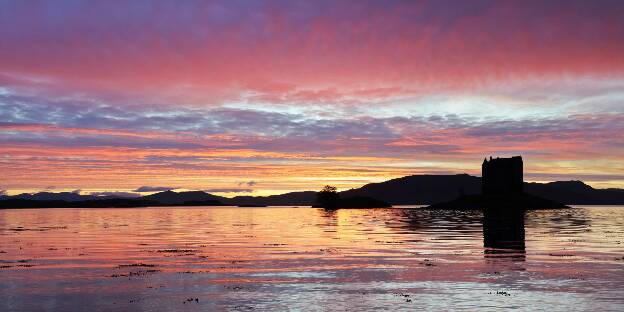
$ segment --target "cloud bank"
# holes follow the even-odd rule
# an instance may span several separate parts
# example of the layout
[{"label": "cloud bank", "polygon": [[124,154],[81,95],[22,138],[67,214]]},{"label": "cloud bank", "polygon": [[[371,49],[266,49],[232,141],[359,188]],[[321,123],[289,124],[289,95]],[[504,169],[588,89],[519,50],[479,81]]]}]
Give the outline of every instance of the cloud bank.
[{"label": "cloud bank", "polygon": [[148,185],[174,185],[182,189],[252,190],[261,194],[317,188],[328,183],[347,188],[408,174],[446,172],[478,173],[479,160],[488,155],[507,156],[521,154],[527,159],[527,176],[542,180],[584,177],[595,186],[623,186],[624,105],[624,1],[383,1],[209,1],[136,1],[117,5],[106,1],[0,2],[0,170],[11,192],[38,190],[51,185],[60,190],[154,192],[173,188]]},{"label": "cloud bank", "polygon": [[156,192],[169,191],[174,189],[176,188],[168,187],[148,186],[142,186],[132,191],[135,192],[141,193],[148,192]]}]

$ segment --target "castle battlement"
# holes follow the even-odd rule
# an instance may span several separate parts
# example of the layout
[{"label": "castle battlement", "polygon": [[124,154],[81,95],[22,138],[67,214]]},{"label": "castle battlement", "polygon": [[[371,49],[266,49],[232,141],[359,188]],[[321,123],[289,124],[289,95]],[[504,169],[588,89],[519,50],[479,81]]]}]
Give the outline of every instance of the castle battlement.
[{"label": "castle battlement", "polygon": [[500,194],[519,194],[523,193],[523,162],[521,156],[515,156],[510,158],[506,158],[484,159],[482,166],[482,193],[485,195]]}]

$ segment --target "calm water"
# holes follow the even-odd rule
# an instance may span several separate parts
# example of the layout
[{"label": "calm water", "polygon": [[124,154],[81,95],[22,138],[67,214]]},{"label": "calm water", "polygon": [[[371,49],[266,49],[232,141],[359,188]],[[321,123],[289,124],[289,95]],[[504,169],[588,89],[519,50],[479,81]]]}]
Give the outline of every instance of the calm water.
[{"label": "calm water", "polygon": [[350,310],[493,310],[501,308],[558,311],[624,311],[624,207],[579,207],[567,210],[531,212],[517,218],[485,218],[481,212],[435,212],[418,209],[341,210],[333,212],[310,208],[241,208],[223,207],[108,209],[46,209],[0,210],[0,311],[169,311],[176,310],[191,311]]}]

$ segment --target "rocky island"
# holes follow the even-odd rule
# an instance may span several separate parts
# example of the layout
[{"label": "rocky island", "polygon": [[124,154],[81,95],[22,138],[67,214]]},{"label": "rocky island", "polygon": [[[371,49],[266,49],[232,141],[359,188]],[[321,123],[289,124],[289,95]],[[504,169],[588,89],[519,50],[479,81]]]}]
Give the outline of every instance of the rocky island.
[{"label": "rocky island", "polygon": [[569,208],[568,206],[555,201],[528,194],[524,192],[523,170],[523,163],[521,155],[508,158],[484,159],[482,166],[482,194],[462,195],[453,200],[439,203],[428,206],[427,208],[436,209],[470,210],[481,209],[507,211],[512,210],[516,211],[527,210]]},{"label": "rocky island", "polygon": [[384,201],[365,196],[354,196],[345,198],[341,198],[337,191],[336,187],[327,185],[321,191],[317,193],[317,198],[316,203],[311,207],[318,208],[332,209],[351,208],[387,208],[392,206],[392,205]]}]

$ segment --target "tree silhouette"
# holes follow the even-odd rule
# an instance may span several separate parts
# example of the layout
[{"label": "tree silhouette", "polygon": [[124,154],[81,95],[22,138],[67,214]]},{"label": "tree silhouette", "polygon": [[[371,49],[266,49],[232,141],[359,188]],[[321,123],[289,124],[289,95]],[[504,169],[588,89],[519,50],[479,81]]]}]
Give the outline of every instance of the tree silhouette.
[{"label": "tree silhouette", "polygon": [[317,193],[317,203],[320,207],[327,208],[336,208],[339,200],[339,196],[337,192],[337,188],[335,186],[325,185],[322,190]]}]

